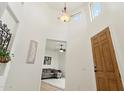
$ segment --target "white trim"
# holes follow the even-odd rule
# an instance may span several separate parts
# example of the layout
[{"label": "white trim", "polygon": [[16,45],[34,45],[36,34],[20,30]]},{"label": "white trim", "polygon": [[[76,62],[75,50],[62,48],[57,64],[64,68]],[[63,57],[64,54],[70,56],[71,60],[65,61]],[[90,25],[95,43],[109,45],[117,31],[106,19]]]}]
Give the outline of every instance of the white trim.
[{"label": "white trim", "polygon": [[18,18],[17,18],[12,10],[8,4],[7,3],[7,7],[6,8],[12,17],[15,21],[16,23],[20,23],[19,22]]},{"label": "white trim", "polygon": [[11,8],[9,4],[7,4],[6,10],[8,11],[10,15],[14,20],[16,23],[16,24],[12,33],[12,37],[10,43],[8,47],[9,50],[11,51],[13,43],[14,43],[15,38],[19,24],[19,20],[18,19]]},{"label": "white trim", "polygon": [[[95,2],[90,2],[89,5],[89,9],[91,22],[97,17],[99,16],[102,11],[102,6],[101,9],[100,13],[96,16],[93,15],[93,13],[92,8],[94,7],[92,7],[93,3],[97,3]],[[99,3],[100,3],[100,2],[99,1]]]},{"label": "white trim", "polygon": [[92,2],[91,1],[88,5],[90,17],[91,23],[93,20],[92,11],[91,6]]}]

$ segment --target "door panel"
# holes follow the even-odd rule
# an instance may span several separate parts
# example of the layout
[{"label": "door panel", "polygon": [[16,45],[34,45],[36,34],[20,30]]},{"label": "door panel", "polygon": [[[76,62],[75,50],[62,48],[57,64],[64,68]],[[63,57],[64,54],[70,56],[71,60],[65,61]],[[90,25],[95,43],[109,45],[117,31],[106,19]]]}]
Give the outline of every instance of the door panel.
[{"label": "door panel", "polygon": [[95,65],[97,65],[97,70],[102,71],[103,69],[103,63],[101,59],[100,48],[99,49],[98,45],[94,47],[95,57]]},{"label": "door panel", "polygon": [[111,52],[110,51],[109,47],[108,42],[104,42],[100,45],[102,46],[102,51],[101,51],[103,55],[103,59],[105,66],[104,64],[106,72],[114,72],[114,66],[112,62]]},{"label": "door panel", "polygon": [[[100,90],[105,91],[103,90],[107,90],[107,82],[105,77],[97,77],[98,79],[98,84],[96,85],[99,85],[98,90],[99,91]],[[101,85],[101,83],[102,83],[102,84]]]},{"label": "door panel", "polygon": [[113,47],[110,33],[109,28],[107,28],[105,29],[91,38],[92,48],[93,53],[94,67],[95,71],[96,79],[97,90],[107,91],[114,90],[123,90],[122,82],[121,79],[118,67],[116,60],[114,49]]},{"label": "door panel", "polygon": [[120,89],[118,87],[118,85],[117,87],[118,83],[116,79],[114,79],[110,78],[108,79],[109,89],[114,91],[115,89],[115,91]]}]

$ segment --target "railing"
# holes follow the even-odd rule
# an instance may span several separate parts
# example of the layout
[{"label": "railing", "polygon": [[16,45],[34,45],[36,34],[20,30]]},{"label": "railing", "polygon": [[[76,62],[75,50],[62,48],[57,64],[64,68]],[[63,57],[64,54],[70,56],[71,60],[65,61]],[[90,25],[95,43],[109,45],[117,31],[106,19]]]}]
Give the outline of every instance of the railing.
[{"label": "railing", "polygon": [[2,24],[2,21],[0,19],[0,48],[4,49],[2,50],[7,50],[8,47],[11,39],[12,34],[10,32],[10,28],[9,30],[6,24]]}]

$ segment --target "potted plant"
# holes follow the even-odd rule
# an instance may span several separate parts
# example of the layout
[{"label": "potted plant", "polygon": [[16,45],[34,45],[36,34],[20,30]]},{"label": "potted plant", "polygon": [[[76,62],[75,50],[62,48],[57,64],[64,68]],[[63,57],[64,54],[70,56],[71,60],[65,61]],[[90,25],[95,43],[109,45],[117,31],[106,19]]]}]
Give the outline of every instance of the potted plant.
[{"label": "potted plant", "polygon": [[2,49],[0,47],[0,63],[8,63],[11,59],[9,53],[10,55],[10,52]]}]

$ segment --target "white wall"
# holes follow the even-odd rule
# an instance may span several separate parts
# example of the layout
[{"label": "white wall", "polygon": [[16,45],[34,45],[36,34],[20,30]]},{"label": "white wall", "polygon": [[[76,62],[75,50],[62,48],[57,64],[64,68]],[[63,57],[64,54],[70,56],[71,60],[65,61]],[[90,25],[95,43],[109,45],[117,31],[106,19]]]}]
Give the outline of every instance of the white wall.
[{"label": "white wall", "polygon": [[59,69],[59,61],[60,61],[58,57],[58,52],[53,50],[48,49],[50,50],[46,49],[45,52],[45,56],[47,56],[52,57],[51,64],[52,65],[44,65],[43,63],[42,68],[48,68]]},{"label": "white wall", "polygon": [[59,64],[59,68],[62,72],[64,77],[65,77],[66,71],[65,72],[66,59],[66,52],[60,53],[59,51],[58,53]]},{"label": "white wall", "polygon": [[[103,3],[102,6],[102,10],[103,8],[101,15],[97,17],[91,24],[87,5],[80,9],[82,12],[80,21],[77,21],[73,20],[68,24],[64,24],[54,20],[55,16],[53,12],[43,3],[42,4],[32,3],[25,3],[23,7],[20,3],[9,3],[14,12],[18,18],[20,22],[16,38],[14,42],[12,50],[15,55],[15,58],[13,58],[13,63],[12,61],[11,66],[6,83],[5,90],[39,90],[40,85],[41,71],[41,62],[43,62],[44,52],[45,54],[45,42],[46,38],[51,39],[67,41],[68,40],[67,44],[67,48],[66,73],[66,85],[65,90],[96,90],[95,76],[94,71],[93,60],[92,56],[91,43],[90,38],[97,33],[106,27],[109,26],[111,31],[112,37],[119,67],[121,74],[123,82],[124,82],[124,74],[123,59],[124,61],[123,55],[124,55],[123,30],[124,30],[123,25],[124,20],[123,18],[124,14],[123,9],[124,11],[124,5],[121,5],[124,3],[107,3]],[[29,41],[32,39],[38,41],[38,49],[37,56],[35,62],[35,64],[25,64],[29,45]],[[52,14],[54,15],[49,15]]]},{"label": "white wall", "polygon": [[[20,22],[17,34],[13,45],[12,50],[15,55],[15,56],[12,63],[11,62],[11,67],[9,72],[4,90],[39,90],[40,88],[41,70],[41,62],[43,61],[45,45],[45,32],[47,29],[49,21],[50,15],[49,16],[49,11],[47,7],[44,3],[25,3],[23,6],[19,3],[9,3],[10,6],[16,15]],[[38,42],[38,46],[36,59],[34,64],[27,64],[26,61],[29,45],[29,42],[30,40],[34,40]]]},{"label": "white wall", "polygon": [[[19,20],[19,25],[17,34],[11,51],[14,53],[15,57],[13,58],[13,62],[11,62],[11,66],[10,69],[5,86],[4,90],[39,90],[40,88],[41,80],[42,64],[44,57],[45,53],[45,49],[46,39],[51,38],[56,40],[60,40],[65,41],[66,39],[66,34],[62,32],[64,31],[64,28],[59,25],[60,26],[57,26],[56,22],[55,22],[52,14],[54,14],[52,10],[45,4],[47,3],[24,3],[24,5],[23,5],[20,3],[9,3],[10,7],[15,14],[16,16]],[[36,55],[36,59],[34,64],[27,64],[26,61],[29,45],[29,42],[30,40],[34,40],[38,42],[38,47]],[[59,27],[59,28],[56,29],[56,27]],[[55,20],[57,20],[56,18]]]},{"label": "white wall", "polygon": [[124,57],[123,59],[124,51],[123,34],[124,34],[123,30],[124,30],[123,26],[124,24],[124,17],[123,19],[124,14],[123,9],[124,11],[124,3],[102,3],[102,11],[100,15],[96,18],[95,18],[93,22],[91,23],[90,19],[88,6],[85,6],[82,10],[81,18],[79,22],[74,22],[72,21],[69,25],[69,31],[68,36],[69,38],[67,48],[67,55],[66,74],[66,90],[96,90],[96,86],[95,79],[93,62],[92,53],[91,42],[90,38],[94,35],[101,31],[108,26],[110,27],[110,29],[114,46],[116,54],[117,60],[123,83],[124,85],[124,70],[123,63]]},{"label": "white wall", "polygon": [[88,23],[87,22],[87,16],[85,12],[86,10],[86,6],[80,8],[80,9],[82,13],[80,15],[80,19],[78,20],[71,20],[70,24],[69,22],[68,35],[68,40],[67,49],[67,53],[66,60],[67,58],[66,65],[66,81],[65,90],[94,90],[96,89],[95,84],[95,78],[93,68],[93,63],[89,60],[91,59],[89,55],[89,49],[87,48],[89,45],[87,41],[86,43],[86,35],[87,31],[86,31]]},{"label": "white wall", "polygon": [[[101,31],[108,26],[109,26],[111,34],[114,47],[116,55],[117,61],[121,75],[123,84],[124,86],[124,70],[123,63],[124,57],[123,59],[124,52],[123,54],[124,47],[123,40],[122,42],[123,36],[124,32],[123,34],[124,27],[123,29],[124,22],[123,24],[124,19],[121,17],[124,16],[124,12],[123,11],[124,7],[124,3],[102,3],[102,14],[91,23],[89,23],[88,30],[87,29],[88,33],[88,37],[90,37],[94,35],[94,34],[99,32]],[[91,46],[89,46],[89,47],[91,51]],[[88,42],[90,42],[89,40]]]},{"label": "white wall", "polygon": [[0,17],[1,17],[7,5],[7,2],[1,2],[0,5]]},{"label": "white wall", "polygon": [[67,35],[68,31],[68,23],[65,23],[59,20],[58,19],[59,14],[58,11],[56,11],[50,7],[48,8],[52,10],[51,14],[52,14],[50,19],[51,21],[49,22],[51,22],[49,26],[49,30],[47,30],[46,38],[48,39],[60,41],[67,41],[68,39],[68,33]]}]

